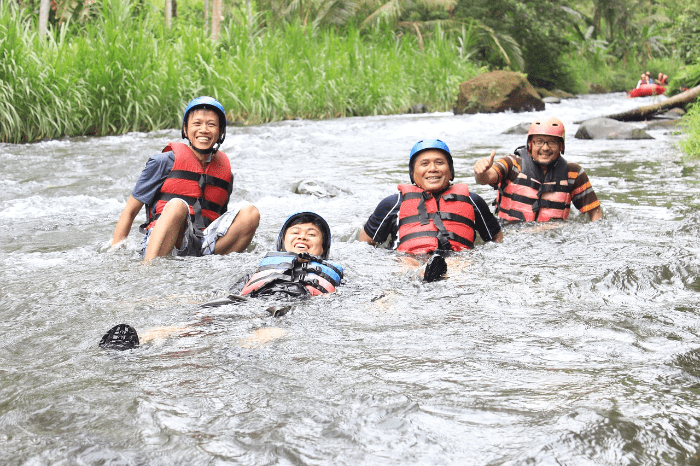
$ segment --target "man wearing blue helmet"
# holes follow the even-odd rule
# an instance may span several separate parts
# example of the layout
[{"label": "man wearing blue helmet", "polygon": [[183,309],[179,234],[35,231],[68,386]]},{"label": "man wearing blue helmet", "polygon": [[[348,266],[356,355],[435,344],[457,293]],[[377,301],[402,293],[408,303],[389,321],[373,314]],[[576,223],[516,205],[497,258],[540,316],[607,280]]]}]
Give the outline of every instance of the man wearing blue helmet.
[{"label": "man wearing blue helmet", "polygon": [[[396,242],[398,251],[416,254],[439,254],[436,258],[449,251],[459,251],[473,248],[476,230],[484,241],[501,241],[502,233],[498,222],[481,197],[474,193],[470,193],[467,185],[462,183],[451,184],[454,177],[453,160],[448,146],[440,139],[426,139],[414,144],[409,157],[409,176],[412,184],[403,184],[398,186],[399,193],[389,196],[381,201],[360,232],[360,240],[373,245],[386,244],[392,248]],[[431,281],[445,274],[446,268],[443,260],[436,261],[430,260],[424,276],[425,281]]]},{"label": "man wearing blue helmet", "polygon": [[181,134],[189,143],[172,142],[165,147],[161,153],[149,158],[119,219],[111,242],[113,246],[125,239],[130,231],[135,217],[145,204],[147,213],[147,222],[140,226],[145,235],[142,244],[142,254],[145,263],[156,257],[169,255],[184,256],[198,256],[212,254],[224,254],[243,251],[250,243],[259,223],[259,211],[245,200],[229,207],[229,200],[233,185],[233,178],[229,159],[219,148],[225,139],[226,121],[224,107],[212,97],[203,96],[193,99],[187,106],[183,116]]}]

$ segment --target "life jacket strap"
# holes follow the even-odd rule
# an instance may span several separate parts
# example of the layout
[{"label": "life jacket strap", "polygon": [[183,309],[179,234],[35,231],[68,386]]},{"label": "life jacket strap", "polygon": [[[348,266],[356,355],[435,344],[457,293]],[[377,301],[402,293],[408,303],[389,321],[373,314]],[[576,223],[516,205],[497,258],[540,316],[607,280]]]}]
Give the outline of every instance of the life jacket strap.
[{"label": "life jacket strap", "polygon": [[442,195],[442,199],[446,201],[454,201],[467,202],[471,203],[470,197],[458,194],[447,194],[443,196]]},{"label": "life jacket strap", "polygon": [[[472,228],[476,228],[474,222],[470,219],[466,217],[456,214],[447,212],[440,211],[432,214],[430,214],[430,218],[438,218],[444,220],[452,221],[466,224]],[[414,215],[403,218],[399,222],[399,227],[403,225],[417,222],[420,220],[418,215]]]},{"label": "life jacket strap", "polygon": [[214,186],[228,191],[229,187],[229,183],[222,179],[213,176],[209,174],[200,174],[193,172],[182,170],[172,170],[166,178],[170,178],[185,179],[191,181],[196,181],[200,184],[200,188],[204,184]]},{"label": "life jacket strap", "polygon": [[[466,239],[451,232],[447,231],[444,234],[439,231],[419,231],[421,232],[416,232],[405,235],[401,240],[401,243],[417,238],[422,237],[433,237],[440,239],[441,234],[447,237],[449,240],[457,242],[465,246],[470,249],[474,248],[473,247],[473,242]],[[448,242],[448,246],[444,248],[440,247],[439,249],[450,250],[452,249]]]},{"label": "life jacket strap", "polygon": [[425,202],[426,196],[424,195],[428,193],[423,192],[417,207],[418,215],[419,220],[421,225],[425,225],[429,223],[429,217],[427,212],[427,208]]}]

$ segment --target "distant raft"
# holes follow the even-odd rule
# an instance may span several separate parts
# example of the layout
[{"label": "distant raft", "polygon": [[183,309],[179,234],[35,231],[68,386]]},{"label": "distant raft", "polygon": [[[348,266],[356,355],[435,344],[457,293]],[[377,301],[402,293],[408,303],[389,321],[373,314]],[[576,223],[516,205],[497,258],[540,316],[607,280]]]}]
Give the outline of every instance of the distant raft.
[{"label": "distant raft", "polygon": [[666,87],[656,84],[644,84],[639,87],[628,92],[628,97],[640,97],[657,95],[661,95],[665,93]]}]

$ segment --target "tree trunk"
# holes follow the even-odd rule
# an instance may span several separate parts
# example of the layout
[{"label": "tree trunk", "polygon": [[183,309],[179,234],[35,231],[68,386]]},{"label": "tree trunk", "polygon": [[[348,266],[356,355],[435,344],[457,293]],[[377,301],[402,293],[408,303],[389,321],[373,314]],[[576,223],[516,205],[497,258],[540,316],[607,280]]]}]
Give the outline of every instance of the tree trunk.
[{"label": "tree trunk", "polygon": [[220,36],[220,30],[221,8],[221,0],[213,0],[212,5],[213,3],[212,14],[212,21],[211,23],[212,27],[211,36],[213,41],[218,41]]},{"label": "tree trunk", "polygon": [[41,0],[40,4],[39,25],[39,36],[42,37],[46,35],[48,26],[48,21],[50,5],[50,0]]},{"label": "tree trunk", "polygon": [[204,24],[205,30],[207,29],[209,20],[209,4],[208,0],[204,0]]},{"label": "tree trunk", "polygon": [[595,41],[598,37],[601,32],[600,30],[601,28],[601,9],[602,7],[600,2],[596,2],[594,9],[593,24],[593,30],[592,37]]},{"label": "tree trunk", "polygon": [[625,112],[608,116],[606,117],[620,121],[641,121],[645,120],[659,112],[667,110],[676,107],[682,107],[692,102],[700,96],[700,85],[657,104],[644,106]]},{"label": "tree trunk", "polygon": [[171,26],[172,10],[172,4],[171,0],[165,0],[165,10],[164,14],[165,18],[165,24],[166,28],[170,28]]}]

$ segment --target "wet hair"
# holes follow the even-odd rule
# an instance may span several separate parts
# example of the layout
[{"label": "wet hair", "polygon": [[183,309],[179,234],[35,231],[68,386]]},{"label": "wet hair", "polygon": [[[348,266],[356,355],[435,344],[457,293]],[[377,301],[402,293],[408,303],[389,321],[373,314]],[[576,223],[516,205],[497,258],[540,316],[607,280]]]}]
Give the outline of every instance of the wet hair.
[{"label": "wet hair", "polygon": [[300,224],[310,223],[314,225],[318,228],[322,235],[322,240],[326,240],[325,235],[326,237],[325,228],[323,224],[322,224],[317,215],[306,214],[302,214],[290,221],[283,233],[285,237],[287,232],[292,226]]}]

